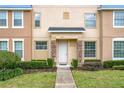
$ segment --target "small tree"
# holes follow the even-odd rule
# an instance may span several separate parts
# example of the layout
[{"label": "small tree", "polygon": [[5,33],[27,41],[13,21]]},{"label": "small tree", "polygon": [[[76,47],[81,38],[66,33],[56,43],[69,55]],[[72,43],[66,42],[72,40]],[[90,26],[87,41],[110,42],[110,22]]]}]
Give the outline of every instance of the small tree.
[{"label": "small tree", "polygon": [[2,68],[5,69],[5,66],[8,64],[18,62],[16,61],[21,61],[21,58],[19,56],[12,52],[2,51],[0,51],[0,64],[2,64]]}]

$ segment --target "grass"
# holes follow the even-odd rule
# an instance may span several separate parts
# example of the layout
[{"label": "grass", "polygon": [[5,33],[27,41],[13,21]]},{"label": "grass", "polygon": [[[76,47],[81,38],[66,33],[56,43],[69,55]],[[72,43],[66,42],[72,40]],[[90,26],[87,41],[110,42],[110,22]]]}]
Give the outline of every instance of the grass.
[{"label": "grass", "polygon": [[78,88],[124,88],[124,71],[115,70],[111,70],[97,71],[79,71],[76,70],[72,71],[76,84]]},{"label": "grass", "polygon": [[43,72],[39,73],[35,73],[29,74],[24,74],[20,76],[10,79],[6,81],[0,81],[0,88],[51,88],[55,86],[55,79],[56,75],[55,72]]}]

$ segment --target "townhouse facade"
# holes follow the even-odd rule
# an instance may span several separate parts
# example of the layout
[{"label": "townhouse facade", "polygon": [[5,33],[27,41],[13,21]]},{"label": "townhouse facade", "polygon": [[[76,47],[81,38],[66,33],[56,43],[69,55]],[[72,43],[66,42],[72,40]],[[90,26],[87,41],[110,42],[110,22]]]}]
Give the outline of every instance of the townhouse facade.
[{"label": "townhouse facade", "polygon": [[119,6],[115,5],[105,5],[101,6],[95,5],[85,6],[87,5],[77,6],[50,6],[32,5],[34,6],[28,5],[21,5],[17,6],[0,6],[0,50],[6,50],[14,52],[18,54],[22,59],[23,60],[27,61],[33,59],[46,59],[50,57],[54,59],[58,66],[59,65],[70,65],[73,58],[80,60],[78,61],[82,63],[84,59],[101,59],[102,61],[109,60],[124,59],[124,33],[123,29],[124,25],[124,6],[122,5]]},{"label": "townhouse facade", "polygon": [[2,6],[1,4],[0,9],[0,50],[7,50],[13,52],[14,52],[19,55],[22,59],[23,60],[31,60],[32,58],[32,46],[31,48],[32,41],[32,37],[31,39],[32,35],[32,6],[28,5],[30,6],[21,6],[23,5],[15,6],[5,6],[7,5],[3,6],[5,5]]}]

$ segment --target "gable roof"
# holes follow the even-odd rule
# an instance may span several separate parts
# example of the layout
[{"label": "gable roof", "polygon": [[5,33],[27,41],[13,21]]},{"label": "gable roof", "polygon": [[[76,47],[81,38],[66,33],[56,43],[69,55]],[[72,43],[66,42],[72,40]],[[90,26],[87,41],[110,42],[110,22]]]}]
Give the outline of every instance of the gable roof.
[{"label": "gable roof", "polygon": [[0,10],[32,10],[32,5],[0,5]]},{"label": "gable roof", "polygon": [[85,28],[81,27],[49,27],[48,32],[84,32],[85,30]]},{"label": "gable roof", "polygon": [[124,9],[124,5],[102,5],[97,9],[102,10],[117,10]]}]

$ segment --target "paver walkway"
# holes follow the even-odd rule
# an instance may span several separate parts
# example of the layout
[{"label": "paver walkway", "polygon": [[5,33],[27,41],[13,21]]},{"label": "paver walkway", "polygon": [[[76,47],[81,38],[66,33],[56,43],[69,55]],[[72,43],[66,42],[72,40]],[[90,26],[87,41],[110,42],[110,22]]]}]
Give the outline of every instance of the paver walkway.
[{"label": "paver walkway", "polygon": [[62,68],[64,67],[58,67],[57,70],[57,74],[56,81],[55,88],[76,88],[76,85],[71,72],[70,68],[68,67]]}]

